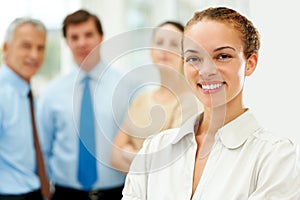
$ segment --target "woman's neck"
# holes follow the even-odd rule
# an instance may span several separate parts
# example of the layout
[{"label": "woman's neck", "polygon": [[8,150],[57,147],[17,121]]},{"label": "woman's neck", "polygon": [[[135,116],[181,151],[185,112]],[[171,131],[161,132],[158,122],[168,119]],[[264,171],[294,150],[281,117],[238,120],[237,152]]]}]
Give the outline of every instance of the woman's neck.
[{"label": "woman's neck", "polygon": [[229,102],[226,105],[220,106],[213,108],[207,108],[207,106],[204,110],[204,114],[203,119],[199,127],[198,134],[211,134],[215,135],[218,130],[219,129],[239,116],[247,110],[243,105],[242,100],[238,98],[235,101]]}]

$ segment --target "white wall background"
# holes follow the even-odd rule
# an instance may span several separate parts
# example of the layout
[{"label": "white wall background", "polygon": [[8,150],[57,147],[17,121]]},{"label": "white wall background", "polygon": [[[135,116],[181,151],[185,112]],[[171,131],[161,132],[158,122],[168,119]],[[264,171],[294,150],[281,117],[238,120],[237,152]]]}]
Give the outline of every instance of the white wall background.
[{"label": "white wall background", "polygon": [[265,126],[283,136],[289,137],[296,142],[300,143],[300,99],[299,90],[300,84],[299,80],[300,68],[300,22],[299,24],[300,15],[299,8],[300,2],[296,0],[275,1],[269,0],[260,1],[259,0],[250,1],[250,15],[254,22],[260,30],[262,37],[262,48],[260,54],[260,59],[258,68],[255,74],[247,83],[247,101],[249,105],[256,110],[258,116]]}]

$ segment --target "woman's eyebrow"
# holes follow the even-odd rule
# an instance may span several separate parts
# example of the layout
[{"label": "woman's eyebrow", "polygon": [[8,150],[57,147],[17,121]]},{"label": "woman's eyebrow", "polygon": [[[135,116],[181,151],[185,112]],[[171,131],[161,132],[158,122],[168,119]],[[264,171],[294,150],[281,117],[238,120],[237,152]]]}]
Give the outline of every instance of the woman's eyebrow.
[{"label": "woman's eyebrow", "polygon": [[184,51],[184,55],[188,53],[200,53],[196,50],[190,49],[188,49]]},{"label": "woman's eyebrow", "polygon": [[234,51],[236,51],[236,49],[230,46],[222,46],[224,47],[220,47],[214,50],[214,52],[218,51],[229,48],[230,49]]},{"label": "woman's eyebrow", "polygon": [[[223,47],[219,47],[214,50],[214,52],[215,52],[225,49],[230,49],[234,51],[236,51],[236,49],[230,46],[221,46]],[[188,53],[200,53],[200,52],[194,49],[189,49],[185,50],[183,55],[184,55]]]}]

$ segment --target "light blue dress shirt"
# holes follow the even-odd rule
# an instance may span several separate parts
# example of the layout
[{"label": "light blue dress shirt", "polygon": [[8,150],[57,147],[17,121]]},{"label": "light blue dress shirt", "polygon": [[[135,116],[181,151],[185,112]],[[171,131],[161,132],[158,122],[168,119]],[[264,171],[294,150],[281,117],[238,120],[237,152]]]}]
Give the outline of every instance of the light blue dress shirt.
[{"label": "light blue dress shirt", "polygon": [[33,140],[29,99],[27,95],[30,87],[28,83],[6,66],[2,66],[0,70],[0,147],[0,194],[18,194],[27,193],[39,189],[40,185],[39,179],[36,173],[36,169],[35,152]]},{"label": "light blue dress shirt", "polygon": [[[82,187],[77,179],[79,144],[79,121],[80,105],[83,86],[83,79],[86,74],[78,67],[69,74],[61,77],[48,84],[40,98],[38,109],[39,129],[41,144],[45,158],[47,167],[51,181],[55,184],[76,189],[82,189]],[[111,147],[112,143],[122,121],[129,104],[131,84],[122,82],[122,74],[112,67],[107,67],[101,62],[88,74],[91,78],[90,83],[91,91],[94,108],[96,123],[96,144],[97,170],[98,178],[96,182],[93,186],[93,189],[107,189],[124,185],[125,175],[113,169],[109,165]]]}]

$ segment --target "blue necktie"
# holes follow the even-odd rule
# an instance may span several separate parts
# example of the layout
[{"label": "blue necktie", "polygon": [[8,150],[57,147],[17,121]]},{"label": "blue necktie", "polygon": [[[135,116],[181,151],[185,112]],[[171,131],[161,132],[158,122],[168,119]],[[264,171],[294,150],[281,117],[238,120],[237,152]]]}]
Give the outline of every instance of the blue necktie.
[{"label": "blue necktie", "polygon": [[90,78],[88,77],[83,78],[84,86],[81,104],[80,120],[79,135],[79,157],[78,176],[78,180],[82,185],[84,190],[90,190],[97,179],[97,174],[95,154],[95,134],[94,119],[93,106],[92,104],[89,83]]}]

